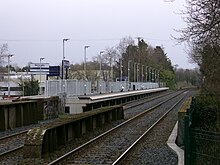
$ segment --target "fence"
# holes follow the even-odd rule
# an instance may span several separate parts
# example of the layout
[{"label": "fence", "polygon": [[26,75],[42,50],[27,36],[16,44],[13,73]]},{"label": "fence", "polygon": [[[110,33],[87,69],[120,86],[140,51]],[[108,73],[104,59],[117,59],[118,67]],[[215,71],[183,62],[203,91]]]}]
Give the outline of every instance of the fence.
[{"label": "fence", "polygon": [[91,82],[86,81],[72,80],[49,80],[48,82],[47,80],[45,86],[46,84],[45,92],[46,96],[55,96],[60,95],[64,93],[69,97],[77,95],[84,95],[86,93],[91,93]]},{"label": "fence", "polygon": [[[184,147],[185,153],[185,165],[219,165],[220,163],[220,133],[218,132],[213,132],[201,130],[196,129],[192,128],[192,117],[194,110],[193,106],[192,106],[187,110],[187,114],[185,117],[185,137],[184,139],[185,143]],[[194,104],[192,101],[192,105]]]},{"label": "fence", "polygon": [[45,95],[48,96],[55,96],[59,95],[60,96],[64,94],[68,97],[76,96],[81,95],[86,95],[102,93],[106,93],[119,92],[133,90],[150,89],[154,88],[163,87],[157,83],[147,82],[143,83],[135,82],[121,81],[123,82],[114,82],[96,81],[92,82],[88,81],[72,80],[47,80],[45,84]]}]

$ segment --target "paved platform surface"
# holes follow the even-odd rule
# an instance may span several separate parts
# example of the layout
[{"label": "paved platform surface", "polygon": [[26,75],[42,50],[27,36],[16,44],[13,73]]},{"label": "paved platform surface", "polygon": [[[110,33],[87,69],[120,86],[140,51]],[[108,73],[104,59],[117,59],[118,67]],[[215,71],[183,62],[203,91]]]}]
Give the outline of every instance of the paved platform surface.
[{"label": "paved platform surface", "polygon": [[178,165],[184,165],[184,150],[183,150],[179,147],[177,146],[175,142],[176,140],[177,135],[178,121],[175,125],[173,130],[169,138],[168,139],[167,143],[170,148],[174,150],[174,153],[175,151],[178,157]]}]

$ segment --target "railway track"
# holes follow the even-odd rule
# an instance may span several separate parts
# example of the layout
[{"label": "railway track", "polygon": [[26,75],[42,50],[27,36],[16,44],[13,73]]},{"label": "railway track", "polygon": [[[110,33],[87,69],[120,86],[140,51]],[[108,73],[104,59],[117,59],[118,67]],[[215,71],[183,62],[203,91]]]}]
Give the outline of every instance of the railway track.
[{"label": "railway track", "polygon": [[162,123],[163,119],[180,103],[183,99],[185,97],[181,97],[176,103],[163,114],[160,118],[145,131],[134,143],[132,143],[128,149],[120,155],[120,157],[111,164],[114,165],[123,164],[121,163],[126,161],[125,160],[130,154],[132,152],[135,150],[135,146],[136,147],[140,144],[142,140],[146,138],[149,134],[149,132],[153,130],[155,127],[161,123]]},{"label": "railway track", "polygon": [[27,132],[29,131],[27,130],[23,130],[25,131],[22,131],[8,135],[0,138],[0,157],[4,156],[11,153],[19,150],[23,148],[24,144],[25,137]]},{"label": "railway track", "polygon": [[[129,152],[129,150],[133,148],[139,140],[140,138],[146,136],[143,134],[146,134],[163,118],[182,100],[185,94],[181,94],[175,95],[148,109],[129,119],[115,127],[102,134],[78,147],[69,152],[55,160],[49,163],[49,165],[58,164],[118,164]],[[170,108],[170,103],[172,105]],[[169,102],[169,104],[166,103]]]},{"label": "railway track", "polygon": [[[16,133],[11,134],[6,136],[0,137],[0,157],[2,157],[17,151],[22,149],[24,145],[25,135],[28,131],[29,130],[23,130],[25,131],[20,131]],[[146,102],[146,98],[144,99],[145,98],[138,100],[139,101],[135,100],[132,102],[130,102],[122,105],[126,106],[125,107],[125,109],[129,109],[133,107],[140,106]],[[147,99],[147,101],[149,101],[163,97],[168,95],[174,92],[169,92],[164,94],[156,96],[155,96],[151,98]]]},{"label": "railway track", "polygon": [[18,128],[8,132],[7,131],[2,133],[0,137],[0,165],[1,163],[1,159],[3,159],[6,157],[10,157],[7,155],[16,155],[16,153],[19,153],[21,156],[21,152],[20,152],[24,146],[25,139],[27,132],[31,129],[40,125],[42,125],[45,123],[50,122],[52,121],[44,121],[41,123],[35,124]]},{"label": "railway track", "polygon": [[17,160],[21,159],[22,157],[22,152],[21,152],[24,145],[25,138],[28,131],[29,130],[25,130],[15,133],[5,136],[1,137],[0,140],[0,164],[16,164]]},{"label": "railway track", "polygon": [[[21,130],[19,128],[19,133],[15,133],[14,135],[4,136],[5,137],[0,137],[0,163],[7,164],[15,164],[19,162],[23,159],[22,150],[25,138],[18,138],[19,140],[18,141],[14,140],[10,140],[12,139],[19,135]],[[172,97],[176,95],[176,92],[167,92],[163,94],[147,98],[143,98],[139,100],[135,100],[131,102],[127,103],[123,105],[125,110],[125,119],[128,119],[132,117],[145,109],[154,105],[161,100],[165,100],[163,99],[166,98]],[[41,159],[39,164],[47,164],[58,157],[71,150],[74,148],[76,148],[81,145],[87,141],[89,141],[93,138],[99,135],[105,131],[122,122],[124,120],[121,120],[109,125],[105,128],[94,132],[94,135],[87,135],[84,137],[82,137],[73,143],[73,146],[71,143],[70,145],[67,149],[63,149],[57,153],[53,154],[55,155],[50,155],[50,159]],[[7,145],[4,145],[5,141],[9,141],[12,143],[7,143]],[[27,130],[22,132],[24,132],[25,135],[27,132]],[[26,164],[30,164],[29,160]],[[20,142],[21,145],[16,144]],[[7,133],[3,133],[1,136],[5,134]],[[23,141],[22,145],[21,142],[21,141]],[[13,132],[15,131],[17,130],[13,130]],[[181,93],[181,91],[178,92]],[[39,123],[42,124],[44,123]]]},{"label": "railway track", "polygon": [[127,103],[122,104],[122,105],[124,109],[124,110],[133,108],[139,106],[140,106],[144,104],[146,104],[146,102],[148,102],[164,97],[171,95],[175,93],[174,91],[169,91],[171,92],[168,92],[161,94],[148,98],[142,98],[138,100],[134,100]]}]

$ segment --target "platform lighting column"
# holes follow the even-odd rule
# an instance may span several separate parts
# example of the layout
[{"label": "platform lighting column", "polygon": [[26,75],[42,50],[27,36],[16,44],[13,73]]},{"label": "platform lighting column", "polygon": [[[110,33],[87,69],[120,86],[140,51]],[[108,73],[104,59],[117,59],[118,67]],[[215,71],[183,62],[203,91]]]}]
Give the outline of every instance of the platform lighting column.
[{"label": "platform lighting column", "polygon": [[157,69],[155,67],[155,82],[157,82]]},{"label": "platform lighting column", "polygon": [[86,77],[86,49],[90,47],[91,46],[84,46],[84,80],[88,79]]},{"label": "platform lighting column", "polygon": [[142,65],[142,83],[144,80],[144,66],[146,65]]},{"label": "platform lighting column", "polygon": [[152,73],[152,82],[154,82],[154,69],[153,67],[151,71]]},{"label": "platform lighting column", "polygon": [[128,90],[129,88],[130,76],[130,66],[131,60],[129,60],[128,63]]},{"label": "platform lighting column", "polygon": [[160,88],[160,70],[158,70],[158,82]]},{"label": "platform lighting column", "polygon": [[13,54],[9,54],[8,56],[7,54],[8,60],[8,97],[10,97],[10,57],[11,57],[15,56]]},{"label": "platform lighting column", "polygon": [[148,81],[151,82],[151,67],[148,67]]},{"label": "platform lighting column", "polygon": [[146,66],[145,70],[146,68],[145,73],[145,77],[147,78],[145,78],[147,83],[148,79],[148,66]]},{"label": "platform lighting column", "polygon": [[62,66],[62,79],[64,79],[64,65],[65,53],[65,49],[64,44],[65,46],[65,41],[71,40],[69,39],[63,39],[63,53]]},{"label": "platform lighting column", "polygon": [[111,60],[111,81],[110,92],[113,92],[113,87],[112,89],[113,85],[113,66],[112,57]]},{"label": "platform lighting column", "polygon": [[100,86],[99,91],[101,95],[101,86],[102,72],[102,56],[101,56],[103,52],[104,54],[104,51],[100,51],[100,62],[99,75],[99,88]]},{"label": "platform lighting column", "polygon": [[153,68],[151,66],[150,71],[150,78],[151,80],[149,81],[153,82]]},{"label": "platform lighting column", "polygon": [[87,81],[86,74],[86,49],[90,47],[91,46],[84,46],[84,95],[86,95],[86,79]]},{"label": "platform lighting column", "polygon": [[41,67],[42,69],[41,64],[42,60],[46,59],[44,58],[40,58],[40,90],[39,94],[41,95],[42,94],[41,83]]},{"label": "platform lighting column", "polygon": [[136,63],[134,63],[134,82],[136,82]]},{"label": "platform lighting column", "polygon": [[153,77],[153,82],[155,82],[155,69],[154,67],[152,71]]},{"label": "platform lighting column", "polygon": [[136,73],[137,79],[137,83],[139,80],[139,63],[137,63],[137,75]]},{"label": "platform lighting column", "polygon": [[122,63],[122,58],[120,61],[120,81],[122,81],[122,66],[123,68]]},{"label": "platform lighting column", "polygon": [[131,60],[129,60],[128,63],[128,82],[130,82],[130,66]]}]

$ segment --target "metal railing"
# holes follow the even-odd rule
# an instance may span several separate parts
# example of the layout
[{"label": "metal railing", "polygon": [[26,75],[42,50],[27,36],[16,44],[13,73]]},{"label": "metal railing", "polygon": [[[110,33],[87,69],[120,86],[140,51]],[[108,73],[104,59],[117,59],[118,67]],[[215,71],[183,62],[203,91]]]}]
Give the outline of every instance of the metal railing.
[{"label": "metal railing", "polygon": [[187,111],[187,113],[184,119],[185,121],[185,134],[184,141],[185,161],[184,159],[185,165],[219,165],[220,163],[220,132],[214,132],[201,130],[193,128],[192,127],[192,116],[194,112],[194,102],[192,99],[192,103],[191,106]]},{"label": "metal railing", "polygon": [[118,82],[114,82],[96,81],[92,82],[90,81],[76,80],[72,80],[68,79],[70,80],[50,80],[46,81],[45,86],[45,95],[48,96],[57,96],[64,95],[67,97],[77,96],[82,95],[87,95],[105,93],[109,93],[127,91],[135,90],[150,89],[154,88],[163,87],[157,83],[147,82],[146,83],[130,82],[130,83],[126,81]]}]

